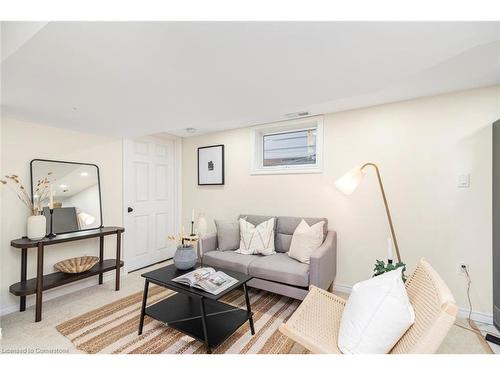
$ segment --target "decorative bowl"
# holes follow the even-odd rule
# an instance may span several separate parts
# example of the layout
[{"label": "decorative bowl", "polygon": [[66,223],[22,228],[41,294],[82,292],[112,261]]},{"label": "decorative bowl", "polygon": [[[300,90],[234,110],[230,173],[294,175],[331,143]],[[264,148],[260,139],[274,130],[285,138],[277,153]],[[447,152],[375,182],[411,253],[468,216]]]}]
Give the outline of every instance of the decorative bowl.
[{"label": "decorative bowl", "polygon": [[99,257],[91,256],[84,256],[82,257],[78,257],[64,260],[59,262],[54,265],[54,268],[62,272],[74,274],[75,273],[81,273],[89,270],[99,262]]},{"label": "decorative bowl", "polygon": [[197,262],[197,255],[193,247],[194,246],[189,246],[183,245],[185,246],[179,246],[176,251],[174,257],[174,264],[177,269],[182,270],[186,270],[194,267]]}]

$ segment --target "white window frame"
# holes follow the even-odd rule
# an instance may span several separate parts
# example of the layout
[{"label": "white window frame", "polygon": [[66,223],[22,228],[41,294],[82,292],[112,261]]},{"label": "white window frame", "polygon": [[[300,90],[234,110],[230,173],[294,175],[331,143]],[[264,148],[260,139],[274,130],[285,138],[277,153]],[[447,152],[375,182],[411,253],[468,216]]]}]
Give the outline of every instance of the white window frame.
[{"label": "white window frame", "polygon": [[[251,130],[251,152],[250,159],[251,163],[250,170],[250,175],[275,174],[294,174],[319,173],[323,173],[323,116],[313,116],[310,117],[255,126]],[[285,133],[293,131],[308,130],[312,128],[316,128],[316,163],[308,165],[291,165],[269,166],[263,166],[263,137],[267,135]]]}]

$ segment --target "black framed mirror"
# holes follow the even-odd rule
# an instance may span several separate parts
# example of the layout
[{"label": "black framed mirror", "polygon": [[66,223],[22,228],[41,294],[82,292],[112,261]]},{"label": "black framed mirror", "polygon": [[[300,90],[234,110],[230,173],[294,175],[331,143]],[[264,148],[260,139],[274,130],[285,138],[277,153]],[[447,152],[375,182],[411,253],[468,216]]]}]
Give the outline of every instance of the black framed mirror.
[{"label": "black framed mirror", "polygon": [[[50,234],[50,204],[53,208],[52,225],[52,233],[58,234],[95,229],[102,227],[102,208],[99,169],[97,165],[84,163],[39,159],[33,159],[30,164],[31,178],[31,195],[34,202],[41,198],[39,209],[47,219],[46,233]],[[42,197],[38,197],[38,183],[46,178],[50,181],[48,191]]]}]

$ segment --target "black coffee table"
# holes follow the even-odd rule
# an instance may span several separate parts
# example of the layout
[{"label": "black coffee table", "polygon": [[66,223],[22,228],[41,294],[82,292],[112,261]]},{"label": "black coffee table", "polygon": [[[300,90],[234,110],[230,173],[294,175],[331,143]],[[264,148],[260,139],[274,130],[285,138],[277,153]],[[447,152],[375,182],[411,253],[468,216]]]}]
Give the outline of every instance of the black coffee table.
[{"label": "black coffee table", "polygon": [[[219,268],[215,269],[235,278],[238,282],[216,295],[172,281],[172,279],[193,270],[179,271],[173,264],[141,275],[145,280],[144,292],[138,334],[142,334],[145,316],[147,315],[168,325],[192,337],[205,343],[208,353],[212,353],[210,349],[218,346],[248,320],[250,326],[251,334],[255,334],[250,303],[246,283],[253,278],[244,274]],[[149,282],[178,292],[146,308]],[[246,301],[246,310],[241,309],[219,301],[226,294],[239,287],[243,287]]]}]

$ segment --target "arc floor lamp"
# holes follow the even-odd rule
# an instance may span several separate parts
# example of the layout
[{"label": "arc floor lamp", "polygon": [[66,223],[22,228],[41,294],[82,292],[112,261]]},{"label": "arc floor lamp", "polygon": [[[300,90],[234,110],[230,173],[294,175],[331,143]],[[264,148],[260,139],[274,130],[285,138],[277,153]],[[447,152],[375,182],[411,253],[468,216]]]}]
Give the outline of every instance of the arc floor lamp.
[{"label": "arc floor lamp", "polygon": [[341,177],[335,182],[336,188],[344,194],[349,195],[358,187],[366,173],[366,167],[372,167],[375,169],[381,192],[385,208],[396,253],[398,262],[401,262],[400,252],[389,208],[379,169],[377,165],[374,163],[369,162],[362,165],[361,167],[357,167],[351,170]]}]

